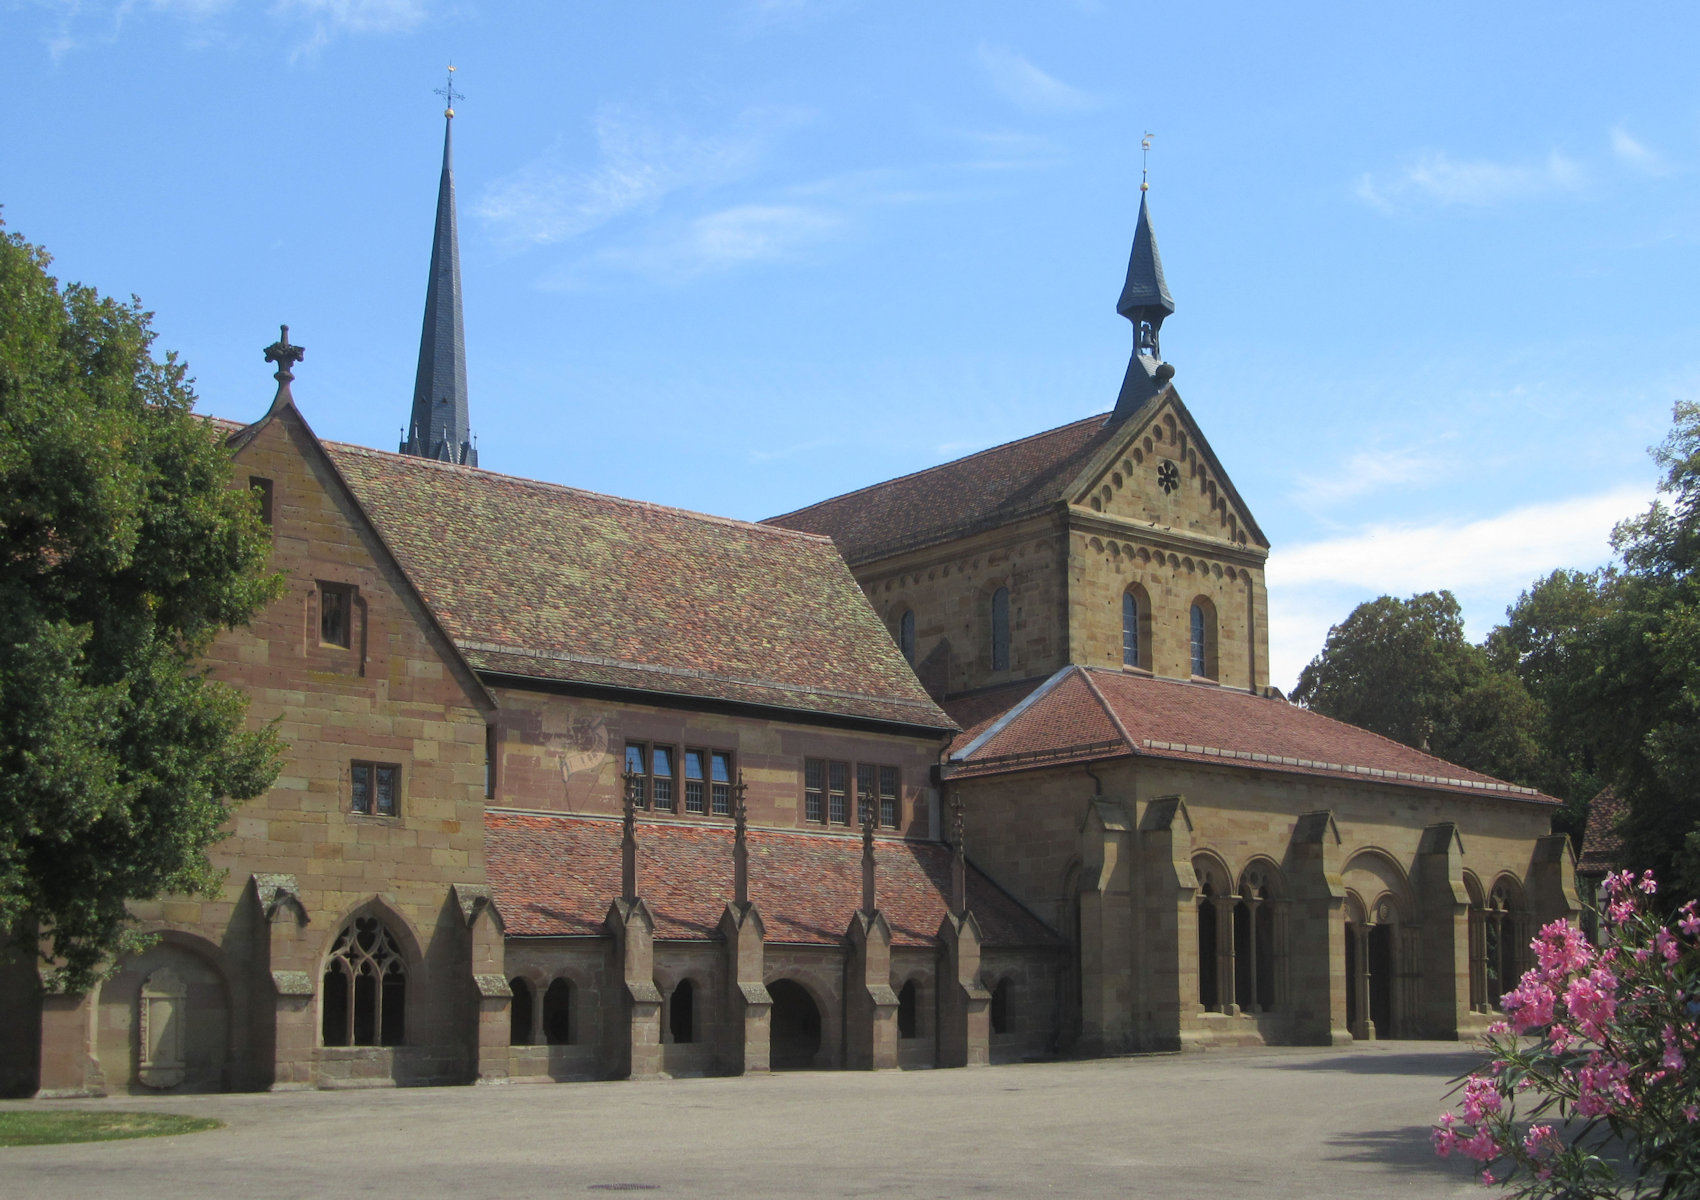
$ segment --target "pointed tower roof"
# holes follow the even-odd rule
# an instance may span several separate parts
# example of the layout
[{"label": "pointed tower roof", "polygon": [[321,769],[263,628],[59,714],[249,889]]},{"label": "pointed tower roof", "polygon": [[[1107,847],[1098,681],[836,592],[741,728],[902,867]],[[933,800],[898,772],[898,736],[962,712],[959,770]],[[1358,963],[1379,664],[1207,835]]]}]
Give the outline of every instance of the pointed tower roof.
[{"label": "pointed tower roof", "polygon": [[460,97],[454,90],[451,82],[443,92],[450,102],[445,111],[444,146],[426,300],[411,417],[400,448],[403,453],[477,466],[477,455],[470,433],[456,210],[452,158],[453,101]]},{"label": "pointed tower roof", "polygon": [[1137,320],[1144,309],[1158,308],[1166,315],[1175,312],[1175,303],[1167,287],[1159,252],[1150,221],[1147,194],[1142,191],[1136,230],[1130,257],[1126,281],[1117,304],[1117,312],[1131,320]]},{"label": "pointed tower roof", "polygon": [[1159,334],[1164,319],[1175,311],[1175,304],[1167,286],[1151,222],[1146,192],[1149,185],[1142,181],[1140,206],[1126,280],[1117,304],[1117,311],[1134,325],[1134,348],[1115,407],[1106,424],[1115,424],[1133,414],[1161,393],[1174,373],[1173,367],[1161,361]]}]

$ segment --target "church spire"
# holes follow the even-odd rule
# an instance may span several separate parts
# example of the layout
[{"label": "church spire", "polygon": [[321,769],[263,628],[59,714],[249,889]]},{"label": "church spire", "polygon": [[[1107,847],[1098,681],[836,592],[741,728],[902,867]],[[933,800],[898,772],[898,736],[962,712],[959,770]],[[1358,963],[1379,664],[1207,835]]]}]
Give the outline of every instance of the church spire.
[{"label": "church spire", "polygon": [[[1150,217],[1147,196],[1149,183],[1142,177],[1140,206],[1126,280],[1117,303],[1117,311],[1134,325],[1134,349],[1111,422],[1117,422],[1133,413],[1162,391],[1174,373],[1173,367],[1161,361],[1159,334],[1163,320],[1175,311],[1175,303],[1168,289]],[[1141,145],[1149,150],[1149,133]]]},{"label": "church spire", "polygon": [[446,98],[444,148],[425,308],[410,425],[405,431],[400,452],[476,467],[478,453],[470,435],[455,197],[452,161],[452,126],[455,100],[465,98],[454,89],[451,65],[449,83],[437,92]]}]

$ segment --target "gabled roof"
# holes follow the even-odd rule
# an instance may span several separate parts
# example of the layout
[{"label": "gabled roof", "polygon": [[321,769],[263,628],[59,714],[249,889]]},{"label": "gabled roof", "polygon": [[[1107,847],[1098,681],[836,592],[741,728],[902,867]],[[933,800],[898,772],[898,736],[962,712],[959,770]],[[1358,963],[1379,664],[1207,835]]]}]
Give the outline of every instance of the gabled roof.
[{"label": "gabled roof", "polygon": [[325,450],[467,661],[482,672],[528,680],[628,689],[939,730],[954,726],[922,689],[829,540],[769,526],[746,523],[413,457],[327,442]]},{"label": "gabled roof", "polygon": [[1077,475],[1098,449],[1116,437],[1120,427],[1105,428],[1105,414],[1101,414],[765,520],[765,524],[831,536],[848,562],[855,564],[909,548],[999,525],[1041,512],[1064,499]]},{"label": "gabled roof", "polygon": [[1006,714],[956,738],[947,777],[958,778],[1119,757],[1140,757],[1208,763],[1216,766],[1357,779],[1475,794],[1493,794],[1541,803],[1557,803],[1542,793],[1462,768],[1368,731],[1279,700],[1227,688],[1070,665]]},{"label": "gabled roof", "polygon": [[1619,798],[1614,789],[1608,786],[1595,795],[1590,802],[1581,851],[1577,863],[1577,872],[1588,874],[1603,874],[1622,868],[1624,851],[1623,837],[1618,830],[1619,821],[1627,814],[1627,805]]},{"label": "gabled roof", "polygon": [[[615,819],[489,810],[485,823],[486,866],[509,936],[581,936],[601,934],[610,902],[619,895],[621,823]],[[861,837],[751,829],[748,835],[750,897],[761,913],[768,943],[839,945],[861,900]],[[733,889],[733,831],[728,827],[644,822],[638,826],[638,891],[656,920],[655,936],[664,939],[711,938]],[[887,919],[896,945],[931,946],[949,906],[951,849],[938,843],[881,838],[876,839],[876,902]],[[1056,946],[1060,941],[1055,932],[969,865],[967,898],[988,946]]]}]

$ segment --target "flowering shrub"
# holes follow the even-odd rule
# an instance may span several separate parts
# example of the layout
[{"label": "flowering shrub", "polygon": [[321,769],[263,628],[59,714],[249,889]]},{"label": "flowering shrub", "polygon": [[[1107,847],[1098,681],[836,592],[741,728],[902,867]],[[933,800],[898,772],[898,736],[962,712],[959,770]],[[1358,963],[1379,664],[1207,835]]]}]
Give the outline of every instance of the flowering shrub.
[{"label": "flowering shrub", "polygon": [[1491,1027],[1486,1042],[1494,1057],[1488,1068],[1465,1079],[1459,1110],[1442,1114],[1432,1135],[1439,1155],[1461,1154],[1482,1164],[1483,1183],[1510,1183],[1524,1197],[1616,1197],[1625,1195],[1700,1198],[1700,917],[1692,900],[1677,912],[1673,930],[1645,909],[1643,897],[1657,891],[1651,872],[1637,880],[1624,871],[1605,880],[1600,948],[1592,947],[1577,929],[1560,920],[1543,928],[1531,946],[1538,962],[1500,1002],[1505,1018]]}]

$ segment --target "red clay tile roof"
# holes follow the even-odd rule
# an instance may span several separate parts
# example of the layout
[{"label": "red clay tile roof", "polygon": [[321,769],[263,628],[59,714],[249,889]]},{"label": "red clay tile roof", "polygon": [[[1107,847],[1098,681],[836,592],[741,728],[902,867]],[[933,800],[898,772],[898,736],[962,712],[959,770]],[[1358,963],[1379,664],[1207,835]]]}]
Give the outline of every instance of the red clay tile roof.
[{"label": "red clay tile roof", "polygon": [[1619,869],[1623,859],[1623,839],[1617,831],[1618,823],[1627,811],[1627,807],[1610,786],[1600,791],[1590,802],[1581,851],[1576,868],[1579,873],[1602,874]]},{"label": "red clay tile roof", "polygon": [[[620,890],[620,821],[607,818],[547,815],[490,809],[484,822],[487,871],[509,936],[584,936],[604,933],[603,919]],[[748,836],[750,897],[761,913],[769,943],[840,945],[861,900],[861,837],[750,829]],[[655,918],[658,939],[705,939],[713,936],[733,888],[732,831],[729,827],[642,822],[638,827],[638,891]],[[897,945],[930,946],[948,909],[951,863],[950,848],[937,843],[883,838],[876,839],[876,897]],[[970,866],[967,898],[988,946],[1056,946],[1060,940],[1047,926]]]},{"label": "red clay tile roof", "polygon": [[946,730],[953,724],[923,691],[831,543],[824,538],[343,444],[325,443],[325,449],[468,662],[480,670],[537,679],[636,689]]},{"label": "red clay tile roof", "polygon": [[1003,720],[990,722],[975,737],[958,736],[950,777],[991,774],[1035,766],[1131,755],[1315,775],[1368,778],[1389,783],[1479,794],[1485,792],[1545,803],[1557,803],[1538,792],[1470,771],[1370,732],[1282,701],[1229,689],[1090,668],[1067,667]]},{"label": "red clay tile roof", "polygon": [[1105,428],[1106,412],[1092,417],[768,519],[765,524],[829,535],[851,564],[1032,515],[1064,499],[1066,489],[1091,458],[1121,427]]},{"label": "red clay tile roof", "polygon": [[953,752],[968,743],[994,721],[1047,681],[1043,678],[1034,678],[947,698],[941,702],[941,706],[961,728],[951,748]]}]

